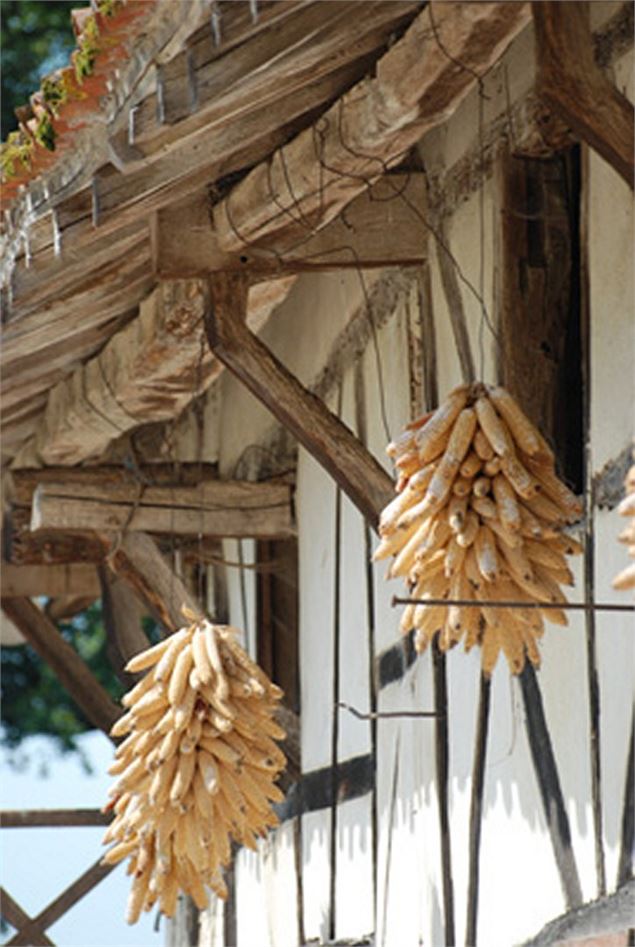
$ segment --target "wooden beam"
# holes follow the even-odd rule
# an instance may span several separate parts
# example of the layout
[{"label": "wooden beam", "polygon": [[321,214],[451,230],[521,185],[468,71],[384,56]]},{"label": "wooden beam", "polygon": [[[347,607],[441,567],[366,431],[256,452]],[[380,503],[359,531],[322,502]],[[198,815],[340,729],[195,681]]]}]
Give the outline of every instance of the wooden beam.
[{"label": "wooden beam", "polygon": [[280,253],[337,216],[353,198],[403,158],[406,152],[429,130],[446,121],[483,74],[498,60],[512,40],[529,21],[530,11],[527,3],[503,2],[447,2],[429,3],[405,33],[376,64],[373,78],[364,79],[343,96],[311,126],[252,170],[213,211],[220,247],[227,252],[240,252],[259,242],[274,240]]},{"label": "wooden beam", "polygon": [[94,601],[94,597],[70,595],[51,598],[45,608],[45,614],[55,623],[62,621],[69,620],[87,609]]},{"label": "wooden beam", "polygon": [[42,936],[40,932],[50,927],[78,901],[114,869],[115,865],[103,865],[100,860],[96,862],[60,895],[33,919],[24,925],[7,943],[13,947],[19,945],[32,945],[37,942],[32,938]]},{"label": "wooden beam", "polygon": [[600,69],[594,59],[592,35],[588,23],[588,2],[571,2],[563,3],[558,0],[534,0],[532,5],[535,28],[538,69],[537,83],[539,94],[575,132],[578,136],[606,160],[633,189],[635,181],[633,106]]},{"label": "wooden beam", "polygon": [[3,598],[46,596],[50,597],[77,594],[85,597],[92,596],[92,600],[100,596],[100,588],[97,573],[93,565],[81,563],[60,565],[19,566],[3,561],[0,573],[0,593]]},{"label": "wooden beam", "polygon": [[127,584],[112,573],[105,564],[99,567],[99,577],[101,586],[102,612],[107,641],[106,651],[109,662],[117,675],[127,689],[135,682],[135,676],[125,672],[126,663],[134,656],[152,645],[143,628],[142,620],[146,611],[139,598]]},{"label": "wooden beam", "polygon": [[80,808],[76,809],[9,810],[0,810],[0,827],[4,829],[11,828],[59,827],[73,827],[100,826],[109,824],[113,817],[112,811],[105,813],[99,809]]},{"label": "wooden beam", "polygon": [[202,612],[199,604],[172,570],[150,537],[142,533],[127,532],[114,547],[109,556],[108,563],[114,573],[126,582],[144,602],[153,616],[167,630],[172,632],[183,626],[185,620],[182,611],[184,605],[196,614]]},{"label": "wooden beam", "polygon": [[108,735],[113,724],[122,712],[98,682],[79,655],[65,640],[55,626],[39,608],[27,598],[2,599],[2,609],[37,653],[50,667],[89,721]]},{"label": "wooden beam", "polygon": [[75,534],[65,533],[55,530],[43,530],[33,534],[30,529],[30,509],[16,508],[5,514],[3,526],[3,555],[9,562],[22,565],[45,565],[73,563],[98,563],[103,560],[105,553],[104,545],[94,533]]},{"label": "wooden beam", "polygon": [[[206,346],[203,331],[203,313],[207,306],[206,285],[202,280],[178,280],[162,281],[150,296],[141,303],[138,317],[112,337],[101,353],[77,369],[70,377],[58,383],[50,393],[45,411],[32,438],[20,451],[15,461],[17,467],[44,464],[75,464],[100,455],[113,440],[142,424],[170,420],[180,413],[195,397],[200,396],[220,373],[221,367]],[[249,320],[258,329],[291,287],[291,280],[283,280],[254,291]]]},{"label": "wooden beam", "polygon": [[99,484],[83,489],[71,482],[42,483],[36,490],[33,499],[31,530],[119,531],[125,529],[175,535],[264,538],[295,536],[291,504],[291,488],[288,484],[272,481],[259,483],[211,480],[194,487],[146,487],[131,483]]},{"label": "wooden beam", "polygon": [[[18,930],[26,925],[31,923],[31,918],[9,894],[3,887],[0,887],[0,901],[2,912],[2,917]],[[31,944],[34,946],[53,947],[53,943],[41,929],[33,932]]]},{"label": "wooden beam", "polygon": [[380,513],[393,492],[393,485],[389,476],[344,423],[331,413],[320,399],[306,389],[275,357],[271,352],[248,328],[245,321],[247,286],[245,277],[240,274],[217,274],[210,283],[212,304],[206,316],[206,330],[210,346],[217,356],[303,445],[333,477],[371,524],[377,525]]},{"label": "wooden beam", "polygon": [[425,178],[421,172],[394,174],[383,177],[353,200],[346,211],[345,219],[338,216],[317,233],[304,234],[295,246],[278,248],[274,239],[264,248],[243,248],[242,252],[226,253],[220,249],[211,218],[211,209],[205,195],[198,195],[175,207],[170,207],[158,212],[154,238],[155,270],[160,277],[201,276],[216,271],[246,271],[253,281],[274,274],[359,267],[369,268],[420,265],[426,258],[428,231],[424,224],[425,202]]}]

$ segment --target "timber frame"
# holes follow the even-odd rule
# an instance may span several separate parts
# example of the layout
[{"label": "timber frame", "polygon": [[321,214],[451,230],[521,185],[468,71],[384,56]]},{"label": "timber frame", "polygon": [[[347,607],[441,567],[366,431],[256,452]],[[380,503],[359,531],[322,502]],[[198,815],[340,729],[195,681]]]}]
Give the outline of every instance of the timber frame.
[{"label": "timber frame", "polygon": [[[204,419],[223,371],[231,373],[328,474],[347,497],[366,520],[365,546],[394,487],[391,479],[361,438],[277,357],[261,335],[281,305],[291,304],[302,277],[325,271],[404,270],[424,286],[433,247],[452,314],[452,329],[463,378],[477,375],[460,288],[447,242],[441,192],[457,203],[493,169],[501,194],[501,245],[506,264],[501,293],[503,356],[499,370],[510,389],[526,369],[524,332],[536,334],[536,324],[514,325],[514,313],[570,304],[543,298],[544,283],[520,287],[509,277],[526,247],[512,212],[528,172],[517,160],[567,154],[579,142],[593,149],[633,188],[633,109],[594,57],[593,40],[582,2],[373,3],[361,22],[354,2],[343,2],[327,23],[320,2],[268,3],[255,20],[244,3],[222,3],[225,34],[210,33],[206,5],[195,0],[187,13],[170,10],[168,0],[154,0],[156,25],[146,38],[145,65],[156,63],[155,84],[136,78],[132,65],[112,86],[111,113],[91,140],[78,134],[74,158],[24,184],[5,213],[5,295],[3,360],[4,490],[2,609],[32,647],[48,662],[92,724],[107,732],[120,712],[61,636],[55,622],[101,595],[120,675],[127,658],[146,644],[137,616],[148,611],[168,634],[181,626],[183,605],[199,614],[202,604],[175,562],[181,552],[200,568],[222,539],[291,539],[296,536],[293,474],[252,481],[220,476],[214,446],[203,442]],[[496,150],[500,129],[454,167],[440,186],[434,168],[422,170],[416,143],[447,121],[533,20],[537,79],[519,109],[527,127],[513,154]],[[584,902],[564,794],[538,679],[529,666],[519,679],[530,752],[566,906],[575,910]],[[455,913],[449,794],[448,680],[445,656],[436,651],[433,664],[434,734],[445,943],[455,943]],[[284,821],[372,791],[377,763],[375,745],[369,754],[300,775],[279,812]],[[489,681],[481,677],[473,754],[469,828],[468,938],[477,939],[483,798],[491,697]],[[33,920],[3,891],[20,944],[44,933],[65,905],[105,875],[94,866],[76,886]],[[402,678],[415,658],[411,643],[399,643],[374,657],[375,692]],[[596,741],[589,761],[594,781],[593,814],[599,891],[605,891],[598,784],[601,755]],[[196,448],[187,462],[172,463],[170,442],[179,416],[195,433]],[[544,359],[544,387],[526,407],[535,418],[557,427],[543,394],[560,384]],[[4,824],[85,824],[100,817],[27,813]],[[594,715],[595,628],[587,627],[590,711]],[[436,370],[426,373],[427,408],[438,400]],[[551,183],[554,213],[564,219],[560,183]],[[434,362],[434,339],[424,328],[426,360]],[[45,613],[30,600],[38,594],[52,597]]]}]

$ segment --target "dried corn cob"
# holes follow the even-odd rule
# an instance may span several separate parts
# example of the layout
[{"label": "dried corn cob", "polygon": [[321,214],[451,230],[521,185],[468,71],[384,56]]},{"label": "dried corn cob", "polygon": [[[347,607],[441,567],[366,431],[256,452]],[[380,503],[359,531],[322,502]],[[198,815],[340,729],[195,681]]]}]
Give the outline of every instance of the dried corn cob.
[{"label": "dried corn cob", "polygon": [[192,623],[166,640],[134,657],[127,665],[129,672],[146,671],[146,675],[122,700],[128,711],[112,728],[117,735],[129,734],[117,749],[110,773],[118,777],[106,809],[113,809],[116,815],[105,835],[104,844],[114,843],[103,859],[109,865],[130,856],[129,872],[133,877],[127,917],[130,924],[157,902],[164,915],[173,916],[179,890],[191,896],[200,909],[207,905],[206,885],[222,898],[227,894],[220,870],[230,857],[230,837],[253,848],[256,838],[278,822],[270,803],[284,798],[274,782],[285,765],[284,756],[272,741],[285,737],[273,717],[282,693],[234,642],[235,629],[198,618],[184,609],[184,615]]},{"label": "dried corn cob", "polygon": [[[619,541],[626,544],[631,558],[635,559],[635,464],[633,464],[628,471],[624,484],[626,493],[618,508],[621,515],[630,518],[627,527],[619,534]],[[635,562],[631,562],[613,580],[613,587],[619,591],[635,588]],[[635,460],[635,449],[632,454]]]},{"label": "dried corn cob", "polygon": [[399,470],[397,495],[381,516],[381,542],[374,559],[395,556],[388,577],[405,576],[412,595],[420,599],[484,600],[483,606],[408,605],[399,627],[405,632],[414,628],[416,649],[423,650],[436,634],[442,651],[463,639],[467,650],[477,643],[481,645],[483,670],[490,675],[502,650],[514,674],[521,671],[527,657],[536,666],[540,661],[536,640],[543,634],[543,617],[559,624],[566,623],[566,613],[560,609],[498,608],[496,601],[565,603],[560,585],[573,583],[564,555],[581,552],[579,544],[563,532],[565,526],[576,521],[582,513],[581,503],[554,472],[554,456],[546,442],[505,389],[477,383],[455,389],[434,413],[413,424],[388,449]]}]

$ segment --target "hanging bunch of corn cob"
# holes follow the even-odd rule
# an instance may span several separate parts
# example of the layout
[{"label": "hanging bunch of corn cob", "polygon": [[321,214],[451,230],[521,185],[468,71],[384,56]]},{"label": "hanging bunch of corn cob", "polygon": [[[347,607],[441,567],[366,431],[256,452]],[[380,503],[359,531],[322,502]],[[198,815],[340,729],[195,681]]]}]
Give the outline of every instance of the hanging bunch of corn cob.
[{"label": "hanging bunch of corn cob", "polygon": [[[628,471],[625,482],[626,495],[617,509],[622,516],[629,517],[630,521],[619,537],[620,542],[627,544],[629,555],[635,559],[635,464],[633,464]],[[635,588],[635,561],[623,568],[613,581],[613,587],[619,591]],[[635,460],[635,449],[632,454]]]},{"label": "hanging bunch of corn cob", "polygon": [[505,389],[477,383],[456,388],[436,411],[415,421],[386,449],[398,471],[397,495],[382,512],[379,531],[382,539],[373,558],[395,557],[387,576],[406,578],[412,598],[466,602],[477,600],[489,603],[481,606],[409,604],[400,621],[404,634],[414,628],[416,650],[423,651],[436,634],[442,651],[463,640],[466,650],[480,643],[484,673],[490,674],[502,649],[514,674],[522,670],[527,655],[534,665],[540,664],[536,641],[543,633],[543,618],[565,626],[568,617],[560,608],[494,607],[495,602],[546,603],[561,604],[567,602],[560,586],[574,584],[565,556],[581,552],[580,544],[562,530],[581,516],[581,503],[555,474],[553,452]]},{"label": "hanging bunch of corn cob", "polygon": [[230,837],[249,848],[278,821],[270,803],[284,798],[275,781],[286,762],[276,742],[286,735],[273,719],[281,692],[234,640],[235,629],[217,625],[183,610],[190,625],[133,658],[126,667],[131,672],[148,672],[122,699],[127,711],[114,725],[112,735],[127,738],[118,746],[110,773],[119,777],[106,809],[114,809],[115,817],[107,831],[103,843],[116,842],[103,859],[109,865],[131,856],[128,871],[133,878],[126,920],[133,923],[156,903],[168,917],[174,914],[179,890],[189,894],[200,909],[207,905],[206,884],[221,898],[227,895],[220,868],[230,859]]}]

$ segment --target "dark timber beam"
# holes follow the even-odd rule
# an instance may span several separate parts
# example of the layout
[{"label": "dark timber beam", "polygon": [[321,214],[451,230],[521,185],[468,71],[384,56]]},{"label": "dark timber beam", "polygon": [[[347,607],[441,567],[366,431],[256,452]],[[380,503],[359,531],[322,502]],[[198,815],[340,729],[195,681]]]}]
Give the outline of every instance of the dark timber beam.
[{"label": "dark timber beam", "polygon": [[212,351],[281,422],[330,474],[367,519],[376,527],[382,510],[393,492],[392,480],[346,425],[331,412],[319,398],[305,388],[297,379],[248,328],[245,321],[248,281],[242,274],[217,274],[210,282],[211,306],[205,317],[207,337]]},{"label": "dark timber beam", "polygon": [[98,682],[79,655],[65,640],[50,619],[29,598],[2,599],[2,609],[27,641],[44,661],[48,663],[55,674],[90,722],[107,734],[116,720],[121,715],[121,711]]},{"label": "dark timber beam", "polygon": [[626,97],[618,91],[597,65],[594,58],[592,37],[588,21],[588,3],[556,0],[534,0],[532,5],[535,28],[538,71],[537,83],[539,94],[581,139],[605,159],[633,189],[635,180],[633,107]]}]

